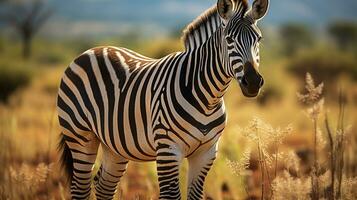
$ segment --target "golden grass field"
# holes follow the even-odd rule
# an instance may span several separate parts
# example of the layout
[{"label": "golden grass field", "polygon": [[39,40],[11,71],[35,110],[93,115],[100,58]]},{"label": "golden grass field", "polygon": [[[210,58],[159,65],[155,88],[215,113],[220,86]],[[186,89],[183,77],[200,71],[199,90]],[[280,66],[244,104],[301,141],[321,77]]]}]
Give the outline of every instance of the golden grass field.
[{"label": "golden grass field", "polygon": [[[205,189],[205,198],[218,200],[229,199],[259,199],[263,194],[265,199],[312,199],[318,182],[319,199],[329,199],[331,188],[331,163],[330,142],[325,125],[325,115],[328,115],[334,141],[342,147],[336,145],[334,153],[336,173],[340,168],[342,172],[340,199],[357,199],[357,193],[353,189],[357,188],[357,128],[357,83],[348,74],[343,73],[337,77],[323,78],[315,75],[315,85],[324,80],[325,86],[320,98],[324,98],[324,105],[314,100],[308,105],[300,102],[296,92],[307,93],[304,89],[304,76],[293,75],[287,68],[293,57],[277,56],[263,45],[261,69],[266,81],[261,95],[256,99],[245,99],[234,81],[225,97],[225,101],[228,114],[228,124],[220,141],[218,157],[208,176]],[[68,189],[58,163],[59,154],[56,149],[59,136],[59,129],[56,113],[56,92],[63,72],[68,63],[85,49],[94,46],[107,44],[121,46],[126,43],[110,39],[100,42],[77,43],[75,47],[71,42],[54,42],[43,40],[35,40],[34,55],[30,60],[21,60],[20,55],[20,44],[13,40],[4,39],[0,51],[0,73],[9,68],[16,73],[28,73],[31,78],[29,83],[18,89],[10,95],[6,102],[0,103],[0,199],[69,199]],[[155,163],[131,163],[126,174],[120,183],[116,199],[158,199],[158,186]],[[129,45],[135,50],[149,56],[159,56],[182,48],[180,41],[176,39],[166,39],[152,42],[140,41]],[[339,88],[343,88],[345,105],[343,127],[338,128],[339,114]],[[337,196],[339,175],[336,174],[335,192]],[[186,193],[185,182],[181,182],[183,197]],[[187,173],[187,162],[181,167],[183,174]],[[3,76],[3,84],[10,80],[11,76]],[[315,149],[318,160],[315,166],[314,153]],[[314,121],[318,127],[314,129]],[[315,47],[321,50],[325,47]],[[343,142],[338,142],[339,137]]]}]

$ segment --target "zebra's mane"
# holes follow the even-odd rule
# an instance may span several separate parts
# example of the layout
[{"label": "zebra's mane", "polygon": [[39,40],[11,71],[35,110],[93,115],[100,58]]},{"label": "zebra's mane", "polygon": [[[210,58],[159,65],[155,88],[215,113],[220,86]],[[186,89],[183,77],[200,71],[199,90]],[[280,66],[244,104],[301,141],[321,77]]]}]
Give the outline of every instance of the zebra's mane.
[{"label": "zebra's mane", "polygon": [[[217,5],[210,8],[198,17],[192,22],[184,29],[182,39],[184,42],[186,49],[193,48],[200,45],[207,41],[218,28],[222,22],[220,17],[218,13]],[[248,0],[232,0],[235,2],[235,6],[234,11],[239,15],[246,13],[248,9]]]},{"label": "zebra's mane", "polygon": [[[221,24],[221,20],[218,14],[217,7],[218,6],[213,6],[207,10],[188,25],[186,27],[183,31],[182,41],[183,40],[184,41],[186,49],[190,47],[192,42],[194,42],[190,40],[195,40],[196,45],[205,42],[217,29],[220,25]],[[195,38],[195,33],[200,29],[205,30],[207,37],[203,38]],[[208,26],[210,22],[212,26]]]}]

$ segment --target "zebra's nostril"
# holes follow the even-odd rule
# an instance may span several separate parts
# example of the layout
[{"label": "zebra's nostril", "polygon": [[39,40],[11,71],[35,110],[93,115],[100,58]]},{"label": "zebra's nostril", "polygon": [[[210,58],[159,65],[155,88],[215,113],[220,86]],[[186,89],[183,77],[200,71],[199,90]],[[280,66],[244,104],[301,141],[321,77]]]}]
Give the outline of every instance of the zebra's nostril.
[{"label": "zebra's nostril", "polygon": [[261,76],[260,80],[261,78],[259,85],[261,88],[264,84],[264,80]]}]

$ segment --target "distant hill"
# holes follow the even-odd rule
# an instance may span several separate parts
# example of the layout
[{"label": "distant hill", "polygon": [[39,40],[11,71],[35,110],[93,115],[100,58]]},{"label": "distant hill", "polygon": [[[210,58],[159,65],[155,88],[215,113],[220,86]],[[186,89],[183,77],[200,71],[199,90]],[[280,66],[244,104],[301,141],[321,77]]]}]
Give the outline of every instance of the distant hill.
[{"label": "distant hill", "polygon": [[[158,34],[166,34],[170,31],[180,29],[206,9],[215,4],[217,0],[50,0],[50,4],[55,10],[55,15],[47,25],[44,33],[62,36],[84,36],[131,34],[135,30],[139,30],[141,34],[147,35]],[[270,11],[263,23],[267,26],[272,25],[278,25],[290,21],[306,23],[312,26],[322,26],[333,20],[342,19],[357,20],[357,0],[271,0],[271,4]]]}]

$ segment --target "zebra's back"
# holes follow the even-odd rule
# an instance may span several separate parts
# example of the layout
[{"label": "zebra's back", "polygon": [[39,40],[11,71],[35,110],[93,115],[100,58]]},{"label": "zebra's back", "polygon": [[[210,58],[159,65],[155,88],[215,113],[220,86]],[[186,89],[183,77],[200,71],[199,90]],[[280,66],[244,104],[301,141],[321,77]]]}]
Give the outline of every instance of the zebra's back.
[{"label": "zebra's back", "polygon": [[151,112],[152,108],[151,103],[155,97],[152,95],[159,86],[154,74],[162,72],[156,66],[157,60],[145,57],[126,49],[110,47],[97,47],[87,51],[75,59],[66,70],[61,82],[58,103],[60,118],[64,124],[73,124],[75,130],[72,132],[93,132],[100,140],[104,144],[118,154],[130,159],[137,160],[155,160],[154,137],[152,133]]}]

